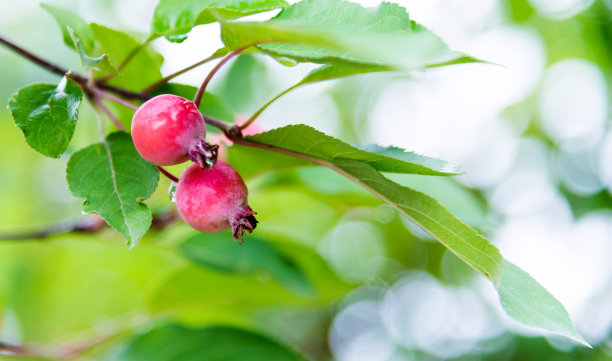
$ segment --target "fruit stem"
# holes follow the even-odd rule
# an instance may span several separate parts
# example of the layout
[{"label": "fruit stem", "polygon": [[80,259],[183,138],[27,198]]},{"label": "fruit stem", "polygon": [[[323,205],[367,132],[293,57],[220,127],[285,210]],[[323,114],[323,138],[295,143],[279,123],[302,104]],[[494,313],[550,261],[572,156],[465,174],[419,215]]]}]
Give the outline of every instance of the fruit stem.
[{"label": "fruit stem", "polygon": [[176,183],[178,183],[179,179],[164,168],[160,166],[157,166],[158,170],[164,175],[172,181]]},{"label": "fruit stem", "polygon": [[217,159],[219,146],[208,143],[204,139],[200,139],[189,151],[189,159],[198,164],[201,168],[205,169],[209,169],[213,167]]},{"label": "fruit stem", "polygon": [[258,222],[254,215],[257,214],[247,205],[243,205],[240,209],[230,220],[233,232],[232,233],[234,241],[239,241],[239,244],[243,244],[246,235],[245,232],[251,233],[256,227]]},{"label": "fruit stem", "polygon": [[237,55],[241,52],[250,47],[257,44],[252,44],[242,47],[238,48],[227,55],[212,69],[204,80],[197,93],[193,101],[197,108],[199,108],[203,95],[208,84],[212,78],[221,67],[226,63],[233,57]]}]

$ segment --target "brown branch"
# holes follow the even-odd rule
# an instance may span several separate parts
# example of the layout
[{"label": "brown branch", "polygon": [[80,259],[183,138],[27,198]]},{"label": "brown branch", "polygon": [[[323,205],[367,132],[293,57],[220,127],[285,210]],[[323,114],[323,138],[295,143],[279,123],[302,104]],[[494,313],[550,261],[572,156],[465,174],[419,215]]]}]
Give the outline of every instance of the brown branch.
[{"label": "brown branch", "polygon": [[[4,45],[38,65],[48,70],[53,73],[63,76],[70,72],[69,70],[48,61],[36,55],[16,44],[1,36],[0,37],[0,43]],[[151,98],[149,95],[141,93],[137,93],[121,88],[107,84],[94,82],[94,85],[102,89],[110,91],[127,99],[136,99],[145,101]],[[69,77],[84,88],[86,88],[89,81],[89,78],[80,74],[71,72]]]},{"label": "brown branch", "polygon": [[[74,232],[86,234],[95,234],[108,226],[102,217],[96,215],[92,215],[83,219],[75,221],[65,221],[54,224],[39,230],[21,233],[0,235],[0,241],[6,241],[42,240],[58,235]],[[162,229],[174,222],[177,218],[174,210],[167,210],[153,214],[152,227],[158,229]],[[0,349],[1,351],[1,342]]]}]

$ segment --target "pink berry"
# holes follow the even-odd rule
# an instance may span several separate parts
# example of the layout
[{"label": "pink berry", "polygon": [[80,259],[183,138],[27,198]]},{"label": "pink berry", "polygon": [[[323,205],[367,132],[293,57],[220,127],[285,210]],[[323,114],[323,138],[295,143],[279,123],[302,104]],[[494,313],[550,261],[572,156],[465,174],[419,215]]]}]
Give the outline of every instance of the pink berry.
[{"label": "pink berry", "polygon": [[142,104],[136,112],[131,123],[131,131],[134,144],[140,155],[149,162],[160,166],[178,164],[190,159],[197,163],[202,167],[211,167],[216,159],[217,146],[208,144],[204,139],[206,132],[204,119],[194,103],[181,97],[169,94],[163,94],[155,97]]},{"label": "pink berry", "polygon": [[176,205],[179,213],[184,221],[194,228],[203,232],[216,233],[232,228],[234,240],[243,238],[246,231],[250,233],[256,227],[257,221],[253,215],[257,214],[247,205],[247,197],[248,193],[245,183],[232,166],[220,160],[210,169],[203,169],[195,165],[190,166],[179,179],[175,194]]}]

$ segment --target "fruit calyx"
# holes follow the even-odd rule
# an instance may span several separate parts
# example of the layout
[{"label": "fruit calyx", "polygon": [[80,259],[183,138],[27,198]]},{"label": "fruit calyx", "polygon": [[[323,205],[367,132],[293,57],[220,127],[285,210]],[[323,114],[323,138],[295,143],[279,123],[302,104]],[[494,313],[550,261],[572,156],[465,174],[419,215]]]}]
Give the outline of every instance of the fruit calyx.
[{"label": "fruit calyx", "polygon": [[198,139],[195,143],[190,149],[188,155],[189,159],[204,169],[211,169],[216,162],[218,155],[218,150],[219,146],[215,144],[211,144],[207,142],[203,139]]},{"label": "fruit calyx", "polygon": [[254,215],[257,214],[247,205],[242,205],[238,210],[230,219],[230,223],[232,227],[232,233],[234,241],[239,240],[239,244],[244,244],[245,232],[251,233],[256,227],[258,222]]}]

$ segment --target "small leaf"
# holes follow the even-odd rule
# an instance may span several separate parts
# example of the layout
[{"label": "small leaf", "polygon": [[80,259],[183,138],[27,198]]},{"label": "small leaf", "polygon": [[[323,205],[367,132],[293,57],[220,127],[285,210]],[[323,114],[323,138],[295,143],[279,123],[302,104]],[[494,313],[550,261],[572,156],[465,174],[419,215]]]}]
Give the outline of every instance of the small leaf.
[{"label": "small leaf", "polygon": [[81,62],[83,66],[88,68],[92,68],[96,71],[101,71],[115,75],[119,73],[117,71],[114,67],[110,62],[108,55],[104,54],[98,57],[93,57],[88,55],[92,52],[86,49],[83,44],[80,38],[73,32],[71,28],[68,28],[68,31],[73,41],[75,47],[79,55]]},{"label": "small leaf", "polygon": [[285,7],[289,5],[284,0],[166,0],[160,0],[155,9],[152,27],[152,33],[164,36],[170,41],[175,42],[182,42],[187,38],[188,34],[193,27],[197,25],[213,23],[217,21],[238,19],[238,18],[258,13]]},{"label": "small leaf", "polygon": [[329,64],[339,64],[368,65],[388,67],[398,70],[409,70],[454,61],[464,55],[448,49],[444,42],[424,27],[411,21],[405,9],[397,4],[383,2],[375,8],[364,8],[358,4],[342,0],[305,0],[291,5],[274,18],[265,22],[222,22],[222,39],[227,47],[234,49],[248,45],[261,44],[257,47],[276,56],[291,58],[295,60]]},{"label": "small leaf", "polygon": [[244,274],[267,273],[276,279],[287,288],[299,293],[308,295],[313,293],[312,286],[299,266],[289,258],[281,253],[269,243],[250,236],[248,241],[240,247],[228,240],[228,234],[204,234],[200,233],[189,238],[179,246],[180,253],[186,258],[202,266],[226,272]]},{"label": "small leaf", "polygon": [[268,338],[253,332],[235,328],[219,326],[195,329],[176,324],[167,324],[156,328],[142,335],[135,336],[124,349],[105,359],[116,361],[167,361],[171,360],[192,361],[259,361],[263,360],[286,361],[304,361],[304,359],[284,346]]},{"label": "small leaf", "polygon": [[34,149],[44,155],[55,158],[59,157],[66,149],[73,136],[78,116],[78,111],[82,96],[81,88],[65,76],[57,86],[52,84],[35,84],[19,89],[10,99],[8,105],[15,123],[23,132],[27,143]]},{"label": "small leaf", "polygon": [[93,50],[94,42],[94,36],[88,24],[81,18],[72,12],[44,3],[39,4],[53,16],[60,27],[65,44],[74,49],[77,50],[70,32],[68,29],[71,29],[74,34],[80,41],[86,52],[90,52]]},{"label": "small leaf", "polygon": [[130,248],[134,247],[150,227],[152,219],[151,212],[145,204],[140,202],[152,194],[158,183],[159,173],[155,166],[142,159],[135,149],[130,136],[123,132],[116,132],[108,136],[104,142],[91,145],[73,154],[68,163],[66,173],[69,189],[75,197],[85,198],[83,205],[83,211],[89,213],[96,213],[103,217],[112,227],[126,237]]},{"label": "small leaf", "polygon": [[356,148],[306,125],[299,124],[286,126],[252,136],[246,137],[257,142],[271,145],[328,161],[339,159],[351,159],[360,161],[370,165],[375,169],[384,172],[431,175],[452,175],[457,174],[456,166],[451,163],[405,151],[399,148],[384,148],[376,146],[375,152],[370,152]]},{"label": "small leaf", "polygon": [[582,337],[575,328],[567,312],[562,304],[542,286],[528,274],[512,263],[505,261],[503,274],[498,289],[501,303],[508,315],[522,324],[551,332],[567,337],[585,345],[590,346]]},{"label": "small leaf", "polygon": [[[246,137],[247,140],[286,150],[302,155],[318,164],[330,167],[363,187],[390,205],[413,221],[444,245],[466,263],[497,284],[500,282],[503,265],[503,259],[498,250],[476,231],[462,222],[434,199],[426,195],[393,182],[382,175],[378,171],[403,173],[445,175],[443,171],[449,168],[444,162],[439,161],[432,163],[422,161],[430,158],[420,156],[413,158],[411,154],[399,153],[400,158],[410,158],[414,163],[380,154],[370,153],[353,147],[304,125],[293,125]],[[401,151],[397,148],[385,149],[375,148],[385,154],[396,154]],[[432,169],[424,164],[437,167],[442,169]]]}]

